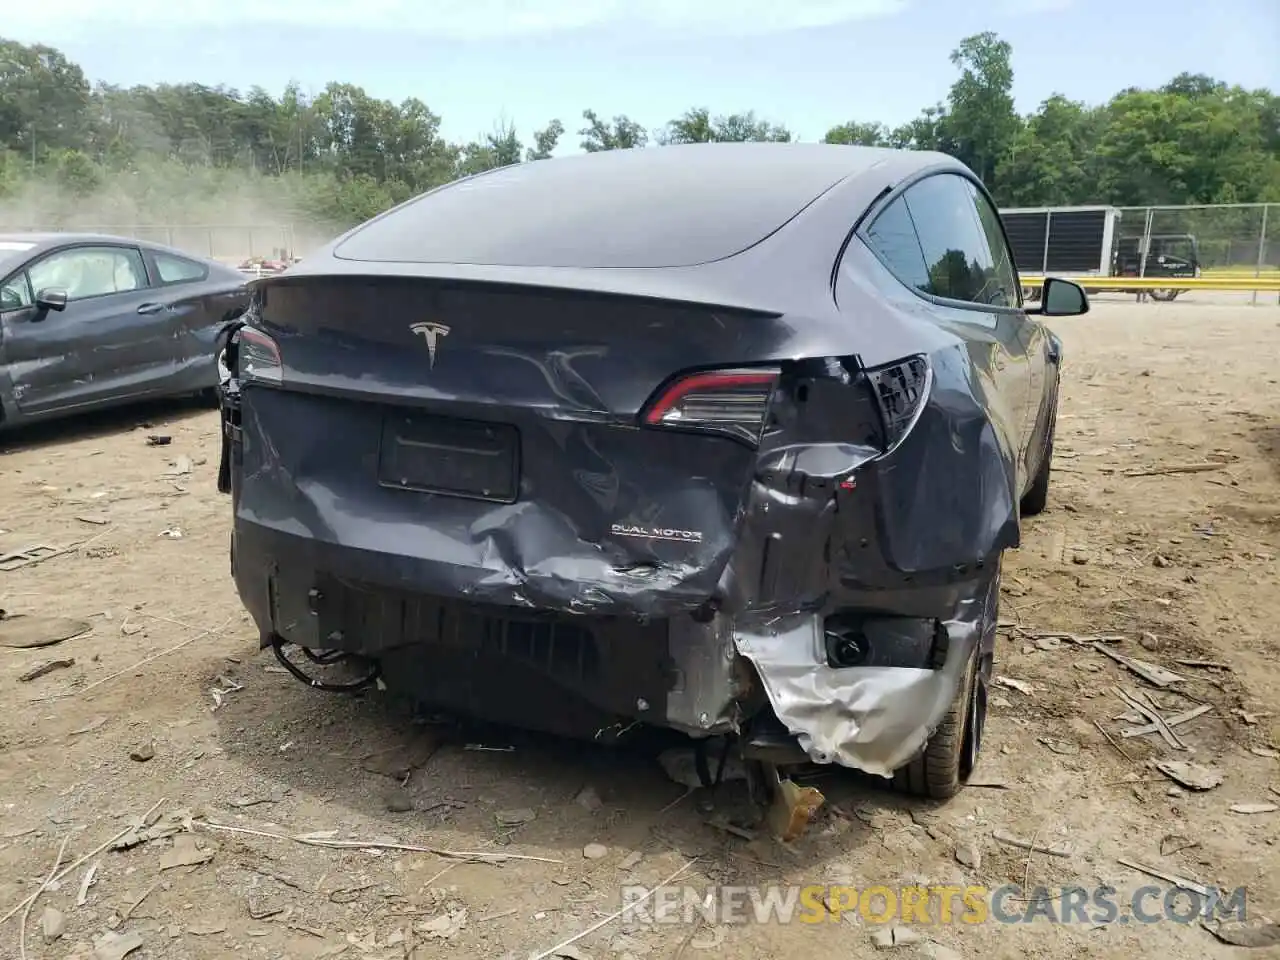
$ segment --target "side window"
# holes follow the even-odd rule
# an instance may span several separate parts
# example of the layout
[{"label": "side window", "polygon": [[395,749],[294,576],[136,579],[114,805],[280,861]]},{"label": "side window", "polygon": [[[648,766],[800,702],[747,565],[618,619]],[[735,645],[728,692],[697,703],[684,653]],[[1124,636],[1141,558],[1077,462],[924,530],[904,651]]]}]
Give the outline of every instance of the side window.
[{"label": "side window", "polygon": [[147,287],[146,275],[140,251],[132,248],[103,246],[99,247],[79,247],[55,253],[30,267],[28,272],[31,288],[37,294],[42,290],[51,288],[65,290],[69,301],[137,290]]},{"label": "side window", "polygon": [[964,177],[948,174],[929,176],[909,188],[905,194],[906,204],[916,228],[928,274],[927,293],[943,298],[997,306],[1016,306],[1016,293],[1006,264],[1007,281],[1001,278],[981,223],[970,183]]},{"label": "side window", "polygon": [[154,253],[154,260],[160,281],[165,284],[170,284],[202,280],[206,278],[209,270],[203,264],[184,258],[163,253]]},{"label": "side window", "polygon": [[26,272],[20,272],[7,280],[0,288],[0,312],[20,309],[31,306],[34,301]]},{"label": "side window", "polygon": [[929,276],[924,257],[910,213],[903,198],[899,197],[881,212],[870,225],[866,232],[868,244],[885,262],[902,283],[923,291],[929,291]]},{"label": "side window", "polygon": [[977,188],[972,182],[966,184],[972,197],[989,249],[993,256],[993,268],[994,282],[1009,294],[1008,306],[1019,306],[1020,285],[1017,281],[1011,251],[1005,238],[998,213],[987,198]]}]

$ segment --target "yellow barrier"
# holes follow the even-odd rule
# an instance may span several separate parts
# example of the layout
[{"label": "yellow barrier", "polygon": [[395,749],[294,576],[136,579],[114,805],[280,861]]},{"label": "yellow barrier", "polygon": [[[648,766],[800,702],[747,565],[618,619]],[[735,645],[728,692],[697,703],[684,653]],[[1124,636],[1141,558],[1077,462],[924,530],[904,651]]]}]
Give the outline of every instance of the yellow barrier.
[{"label": "yellow barrier", "polygon": [[[1107,291],[1121,290],[1125,291],[1174,289],[1190,291],[1197,290],[1232,291],[1280,291],[1280,276],[1273,275],[1254,277],[1234,276],[1215,276],[1196,278],[1140,277],[1062,277],[1090,290]],[[1022,287],[1037,287],[1043,285],[1044,277],[1020,277]]]}]

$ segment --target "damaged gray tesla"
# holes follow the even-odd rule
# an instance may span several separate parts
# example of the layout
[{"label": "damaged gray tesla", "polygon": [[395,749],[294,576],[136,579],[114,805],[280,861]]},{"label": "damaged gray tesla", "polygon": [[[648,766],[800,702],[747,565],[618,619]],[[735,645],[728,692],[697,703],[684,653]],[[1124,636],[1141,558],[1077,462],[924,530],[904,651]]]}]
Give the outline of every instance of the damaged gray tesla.
[{"label": "damaged gray tesla", "polygon": [[[1059,385],[1060,343],[1021,302],[1021,287],[995,205],[967,168],[942,154],[811,144],[709,144],[606,152],[509,166],[438,188],[365,223],[280,275],[255,282],[249,310],[223,333],[224,452],[219,487],[233,502],[232,570],[239,593],[267,645],[303,680],[339,657],[368,669],[362,681],[317,686],[350,690],[376,681],[437,710],[602,742],[647,724],[730,745],[769,776],[792,764],[837,764],[889,778],[908,792],[947,798],[969,777],[981,742],[994,649],[1002,553],[1020,544],[1020,519],[1046,506]],[[1035,313],[1067,317],[1089,309],[1079,286],[1050,278]]]}]

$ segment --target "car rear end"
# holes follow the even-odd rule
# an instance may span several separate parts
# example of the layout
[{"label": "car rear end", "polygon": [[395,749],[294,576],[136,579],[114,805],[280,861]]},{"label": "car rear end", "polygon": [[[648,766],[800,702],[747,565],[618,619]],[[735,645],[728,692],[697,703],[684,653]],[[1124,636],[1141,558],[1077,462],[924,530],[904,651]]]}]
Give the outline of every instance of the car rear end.
[{"label": "car rear end", "polygon": [[[677,701],[671,644],[689,643],[726,601],[724,580],[740,554],[742,526],[781,367],[771,356],[787,331],[785,320],[769,313],[578,292],[400,278],[287,276],[259,282],[237,342],[235,411],[228,411],[231,460],[224,481],[235,502],[233,565],[237,585],[266,642],[355,653],[379,662],[384,682],[413,691],[418,698],[487,717],[578,733],[640,718],[704,731],[725,719]],[[869,441],[876,410],[868,393],[863,414]],[[535,685],[547,699],[545,711],[531,706]]]}]

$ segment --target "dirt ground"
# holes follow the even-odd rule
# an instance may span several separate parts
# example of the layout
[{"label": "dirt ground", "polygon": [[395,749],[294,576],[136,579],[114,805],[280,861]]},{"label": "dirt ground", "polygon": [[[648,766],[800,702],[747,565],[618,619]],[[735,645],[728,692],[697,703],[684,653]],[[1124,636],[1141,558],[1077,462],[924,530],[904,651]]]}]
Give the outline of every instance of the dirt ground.
[{"label": "dirt ground", "polygon": [[[507,957],[524,960],[603,920],[618,908],[623,884],[656,884],[692,860],[680,884],[930,884],[1116,887],[1123,898],[1150,880],[1120,858],[1211,886],[1246,887],[1249,917],[1280,916],[1280,812],[1233,813],[1232,805],[1279,803],[1280,619],[1280,308],[1099,302],[1088,316],[1058,323],[1067,351],[1051,509],[1027,524],[1023,547],[1007,559],[998,677],[977,785],[943,806],[910,801],[847,773],[815,779],[829,800],[804,837],[788,847],[764,835],[750,840],[707,825],[707,799],[672,782],[652,758],[501,731],[426,726],[377,694],[349,699],[307,690],[261,651],[228,577],[228,500],[216,494],[217,413],[179,404],[96,418],[0,440],[0,553],[44,543],[68,552],[0,575],[0,605],[11,615],[72,617],[93,629],[46,649],[0,649],[0,916],[23,903],[54,870],[84,860],[39,896],[25,923],[26,957],[85,957],[104,934],[142,939],[132,958]],[[748,924],[607,922],[562,955],[625,959],[922,957],[1005,958],[1159,957],[1174,960],[1272,953],[1224,946],[1198,923],[914,923],[921,941],[881,952],[871,942],[875,927],[848,914],[840,922]],[[1203,703],[1209,710],[1173,728],[1186,752],[1153,735],[1128,737],[1117,688],[1150,696],[1166,719]],[[1175,671],[1185,679],[1159,690],[1087,644],[1041,635],[1120,636],[1106,647]],[[196,818],[194,834],[131,840],[129,850],[99,849],[147,812]],[[1191,759],[1221,771],[1223,783],[1200,793],[1176,788],[1152,762]],[[0,957],[20,957],[21,908],[0,925]],[[489,855],[490,863],[369,845],[387,841]],[[737,809],[742,788],[735,781],[715,795],[717,811]],[[287,837],[305,834],[355,841],[346,848],[306,844]],[[20,675],[54,658],[75,663],[25,682]],[[60,912],[66,930],[46,943],[46,907]],[[1208,470],[1144,475],[1144,471],[1209,462]],[[995,834],[1057,849],[1032,855]],[[170,446],[147,446],[148,434],[172,435]]]}]

